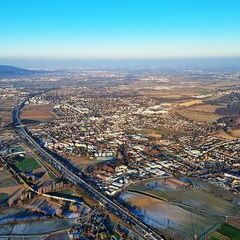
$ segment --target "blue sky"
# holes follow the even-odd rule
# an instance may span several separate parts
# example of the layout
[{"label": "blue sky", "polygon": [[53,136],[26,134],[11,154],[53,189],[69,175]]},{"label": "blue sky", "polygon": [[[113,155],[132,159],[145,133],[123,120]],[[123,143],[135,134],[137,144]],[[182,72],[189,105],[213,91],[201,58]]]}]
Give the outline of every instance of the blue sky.
[{"label": "blue sky", "polygon": [[70,59],[101,58],[165,58],[212,57],[233,57],[240,56],[240,0],[235,0],[0,0],[0,58],[54,58]]}]

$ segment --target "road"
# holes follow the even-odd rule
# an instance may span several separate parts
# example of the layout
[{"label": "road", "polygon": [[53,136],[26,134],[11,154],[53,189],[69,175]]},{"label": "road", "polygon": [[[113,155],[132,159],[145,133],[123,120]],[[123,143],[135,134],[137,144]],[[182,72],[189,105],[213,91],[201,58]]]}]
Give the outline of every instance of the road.
[{"label": "road", "polygon": [[163,240],[165,239],[161,236],[154,230],[138,219],[115,201],[109,198],[100,192],[94,187],[85,181],[81,176],[81,172],[75,168],[69,163],[67,165],[65,164],[57,158],[52,155],[37,143],[35,139],[33,139],[31,135],[26,131],[25,127],[21,125],[20,113],[21,109],[25,106],[25,104],[33,95],[25,99],[18,104],[12,111],[13,125],[16,129],[18,134],[28,142],[31,146],[34,149],[40,154],[43,159],[47,161],[63,174],[64,177],[68,179],[76,185],[82,188],[88,192],[92,196],[114,214],[120,218],[127,223],[131,225],[136,232],[145,239],[154,240]]}]

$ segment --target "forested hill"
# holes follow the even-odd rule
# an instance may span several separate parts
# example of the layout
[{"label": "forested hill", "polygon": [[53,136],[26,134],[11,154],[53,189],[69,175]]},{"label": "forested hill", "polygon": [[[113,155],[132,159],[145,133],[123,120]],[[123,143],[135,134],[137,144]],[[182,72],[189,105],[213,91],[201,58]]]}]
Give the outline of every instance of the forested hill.
[{"label": "forested hill", "polygon": [[23,68],[19,68],[14,66],[4,65],[0,65],[0,78],[22,77],[27,76],[33,76],[39,74],[44,73],[44,71],[34,70],[25,69]]}]

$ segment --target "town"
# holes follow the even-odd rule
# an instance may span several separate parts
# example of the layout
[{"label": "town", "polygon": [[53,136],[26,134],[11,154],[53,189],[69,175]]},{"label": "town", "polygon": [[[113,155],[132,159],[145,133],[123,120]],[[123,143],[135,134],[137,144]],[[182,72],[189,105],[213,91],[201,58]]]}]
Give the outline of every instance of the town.
[{"label": "town", "polygon": [[[152,229],[154,236],[149,235],[149,239],[170,239],[173,235],[182,238],[182,233],[177,228],[171,229],[171,223],[159,223],[143,211],[141,205],[134,204],[135,200],[131,200],[131,194],[144,194],[141,201],[147,196],[161,199],[179,207],[191,210],[197,216],[205,213],[214,218],[211,223],[195,231],[196,236],[203,237],[208,235],[214,224],[221,224],[226,217],[232,221],[239,216],[238,204],[240,185],[239,165],[240,147],[238,124],[238,111],[230,115],[226,114],[229,104],[239,103],[240,89],[235,85],[239,75],[226,74],[227,83],[222,83],[223,74],[209,75],[214,81],[205,82],[191,78],[185,73],[174,77],[169,74],[137,74],[133,80],[127,83],[125,73],[94,72],[90,71],[82,73],[74,72],[69,77],[80,74],[92,76],[84,84],[69,86],[42,88],[19,88],[14,85],[19,83],[14,80],[10,86],[2,86],[1,91],[2,110],[0,151],[1,157],[1,207],[6,208],[17,206],[23,209],[15,216],[1,217],[0,223],[7,225],[13,221],[18,222],[28,218],[35,222],[48,218],[50,229],[67,229],[63,233],[71,239],[136,239],[147,236],[146,226],[138,226],[138,221],[145,222]],[[177,192],[194,192],[193,199],[203,192],[209,198],[214,196],[217,201],[231,202],[232,207],[222,211],[211,206],[198,205],[163,195],[161,191],[162,186],[168,192],[170,188]],[[121,207],[115,217],[111,205],[104,210],[106,201],[111,201]],[[44,81],[52,83],[61,82],[63,78],[51,76],[47,74]],[[127,225],[121,211],[125,211],[130,214]],[[191,233],[184,228],[184,238],[191,238]],[[0,234],[8,236],[8,231],[16,232],[7,228]],[[101,86],[96,82],[92,83],[92,78],[101,79]],[[41,236],[43,230],[37,228],[35,235]],[[107,79],[105,84],[103,77],[116,80],[110,84]],[[56,225],[51,222],[55,218],[59,219]],[[93,190],[87,190],[86,186],[94,186]],[[188,91],[184,91],[186,85],[188,85]],[[170,220],[170,215],[163,217]],[[216,220],[216,215],[222,219]],[[77,180],[77,175],[82,178]],[[158,194],[156,189],[161,189]],[[15,128],[11,125],[12,120]]]}]

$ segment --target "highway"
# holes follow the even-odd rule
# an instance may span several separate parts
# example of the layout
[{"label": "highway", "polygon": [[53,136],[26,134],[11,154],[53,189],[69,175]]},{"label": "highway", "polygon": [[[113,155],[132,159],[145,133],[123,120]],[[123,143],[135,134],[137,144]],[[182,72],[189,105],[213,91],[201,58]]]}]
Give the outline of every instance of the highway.
[{"label": "highway", "polygon": [[85,181],[81,176],[81,171],[77,170],[72,166],[68,163],[67,165],[52,155],[37,143],[37,141],[26,131],[25,127],[21,125],[20,113],[21,109],[25,106],[25,104],[33,95],[32,95],[22,101],[13,109],[12,113],[13,125],[16,129],[17,133],[30,144],[32,148],[36,150],[41,156],[45,160],[47,161],[59,171],[63,174],[63,176],[72,182],[76,185],[82,188],[108,209],[113,214],[114,214],[130,225],[135,231],[137,233],[145,239],[154,240],[164,240],[164,238],[158,234],[155,230],[151,228],[142,222],[120,205],[100,192],[94,187]]}]

